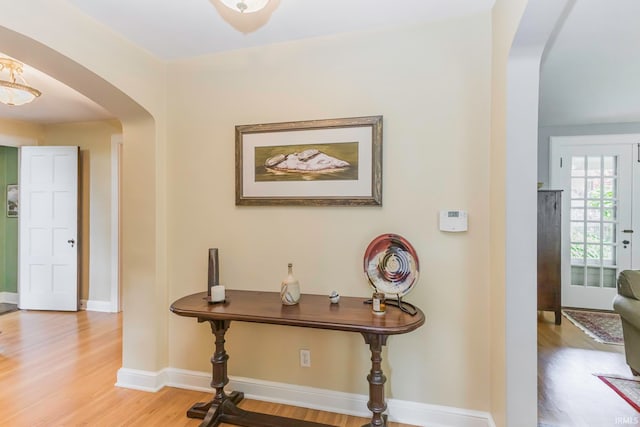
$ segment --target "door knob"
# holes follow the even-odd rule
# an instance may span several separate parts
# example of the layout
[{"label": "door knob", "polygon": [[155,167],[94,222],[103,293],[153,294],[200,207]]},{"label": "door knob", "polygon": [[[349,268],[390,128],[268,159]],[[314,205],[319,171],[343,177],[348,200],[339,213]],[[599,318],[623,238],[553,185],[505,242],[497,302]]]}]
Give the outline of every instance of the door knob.
[{"label": "door knob", "polygon": [[630,241],[628,240],[623,240],[622,243],[624,246],[624,248],[627,248],[627,245],[631,244],[630,243]]},{"label": "door knob", "polygon": [[71,239],[66,242],[69,243],[71,246],[73,248],[75,244],[75,240],[73,239]]}]

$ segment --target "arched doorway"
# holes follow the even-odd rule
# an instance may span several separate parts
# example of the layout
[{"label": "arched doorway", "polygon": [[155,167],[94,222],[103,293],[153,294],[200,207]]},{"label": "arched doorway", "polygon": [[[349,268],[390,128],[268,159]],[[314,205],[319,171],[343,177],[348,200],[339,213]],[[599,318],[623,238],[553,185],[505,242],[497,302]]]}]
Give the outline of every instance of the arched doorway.
[{"label": "arched doorway", "polygon": [[[164,252],[164,208],[162,204],[161,165],[159,149],[164,139],[164,122],[153,115],[150,110],[161,111],[155,116],[163,114],[165,99],[156,95],[164,92],[164,77],[139,81],[138,76],[121,73],[123,66],[118,64],[119,54],[125,55],[130,46],[122,45],[121,41],[111,33],[91,34],[81,44],[77,38],[84,23],[78,20],[62,25],[56,19],[55,6],[51,5],[51,25],[61,29],[49,38],[64,54],[36,40],[48,39],[47,32],[38,22],[34,28],[25,20],[25,34],[0,26],[0,50],[23,61],[80,92],[113,113],[122,123],[123,145],[122,190],[122,246],[123,254],[122,277],[123,304],[126,311],[123,324],[123,367],[155,371],[166,365],[166,321],[162,321],[166,304],[166,276],[162,271]],[[138,65],[136,58],[130,58],[132,67],[144,74],[162,76],[163,65],[142,56]],[[145,99],[151,107],[144,107],[117,86],[125,86],[139,98]],[[13,12],[18,28],[23,21],[19,18],[22,11],[17,9],[2,19],[11,22]],[[107,54],[100,50],[104,46],[112,47]],[[102,59],[109,54],[112,61]],[[100,76],[111,76],[111,81]],[[63,21],[65,16],[62,12],[60,17]],[[69,40],[75,41],[69,46]]]}]

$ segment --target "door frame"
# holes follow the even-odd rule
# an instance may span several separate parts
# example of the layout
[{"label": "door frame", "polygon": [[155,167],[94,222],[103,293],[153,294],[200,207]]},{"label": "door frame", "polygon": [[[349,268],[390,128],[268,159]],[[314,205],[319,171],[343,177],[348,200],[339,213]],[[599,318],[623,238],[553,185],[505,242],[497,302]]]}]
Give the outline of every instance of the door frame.
[{"label": "door frame", "polygon": [[[0,134],[0,146],[14,147],[17,148],[24,146],[34,146],[38,145],[37,139],[5,134]],[[16,291],[15,293],[11,292],[0,292],[0,302],[15,304],[19,304],[19,289],[20,291],[19,274],[18,276],[18,281]],[[18,235],[18,264],[19,262],[20,240]],[[20,169],[19,156],[18,157],[18,174]]]},{"label": "door frame", "polygon": [[116,134],[111,136],[111,264],[110,268],[111,278],[111,290],[110,294],[111,312],[116,313],[122,311],[122,300],[121,296],[122,292],[121,277],[121,229],[120,225],[121,207],[121,160],[123,145],[123,134]]},{"label": "door frame", "polygon": [[[562,180],[557,162],[563,150],[568,147],[576,147],[611,146],[624,147],[632,152],[630,163],[624,166],[629,168],[630,188],[631,199],[629,205],[630,213],[629,224],[620,224],[621,227],[629,226],[637,229],[639,221],[633,219],[638,213],[638,207],[640,197],[633,197],[633,184],[640,176],[638,165],[640,161],[640,134],[594,134],[590,135],[549,136],[549,179],[551,187],[560,187],[556,184]],[[563,282],[563,295],[567,286],[566,279],[571,277],[570,245],[566,245],[563,238],[562,244],[561,275]],[[630,237],[631,244],[630,268],[636,268],[640,265],[638,261],[638,251],[633,250],[634,245],[640,244],[638,233],[632,233]],[[567,206],[570,199],[570,194],[563,201],[562,216],[562,232],[565,237],[570,232],[567,226],[569,222],[566,216],[568,212]],[[634,147],[638,147],[638,158],[634,161],[633,151]],[[611,293],[616,293],[614,288]]]},{"label": "door frame", "polygon": [[[121,186],[121,155],[123,144],[123,134],[114,134],[111,140],[111,259],[110,270],[111,278],[109,310],[103,310],[115,313],[122,311],[121,253],[121,206],[120,202]],[[34,138],[22,137],[0,133],[0,145],[9,147],[38,146],[38,140]],[[18,303],[19,297],[20,283],[17,283],[17,293],[3,293],[0,296],[0,302]],[[96,307],[90,307],[91,311],[95,311]],[[20,164],[18,164],[18,170],[20,170]],[[20,239],[18,239],[18,245],[20,245]]]}]

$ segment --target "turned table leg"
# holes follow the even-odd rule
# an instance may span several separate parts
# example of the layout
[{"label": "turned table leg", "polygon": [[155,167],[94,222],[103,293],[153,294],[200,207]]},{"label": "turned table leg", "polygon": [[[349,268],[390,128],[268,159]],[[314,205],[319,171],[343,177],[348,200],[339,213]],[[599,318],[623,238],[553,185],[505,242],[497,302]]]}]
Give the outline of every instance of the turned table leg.
[{"label": "turned table leg", "polygon": [[369,333],[362,333],[366,343],[370,346],[371,354],[372,367],[367,379],[369,383],[369,395],[368,408],[372,411],[373,415],[370,423],[364,425],[363,427],[382,427],[387,426],[387,417],[383,413],[387,407],[384,396],[384,386],[386,379],[383,373],[381,365],[382,359],[382,348],[386,343],[388,336]]},{"label": "turned table leg", "polygon": [[231,320],[207,320],[210,324],[213,333],[215,337],[215,352],[211,358],[212,368],[212,378],[211,387],[215,389],[214,398],[208,402],[199,402],[192,406],[187,412],[187,417],[205,419],[201,426],[214,426],[219,424],[215,421],[219,415],[224,402],[230,399],[234,404],[239,402],[244,397],[242,392],[233,392],[228,395],[224,393],[224,388],[229,381],[227,374],[227,361],[229,357],[224,346],[225,341],[224,336],[230,325]]}]

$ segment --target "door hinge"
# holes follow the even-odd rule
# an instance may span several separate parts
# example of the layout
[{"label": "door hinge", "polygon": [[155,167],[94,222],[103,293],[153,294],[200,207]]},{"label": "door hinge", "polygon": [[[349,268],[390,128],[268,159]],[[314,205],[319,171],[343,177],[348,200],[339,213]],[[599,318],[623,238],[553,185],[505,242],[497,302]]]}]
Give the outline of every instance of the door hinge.
[{"label": "door hinge", "polygon": [[[564,158],[560,157],[560,168],[564,167],[563,166],[563,159]],[[640,144],[639,145],[640,147]]]}]

